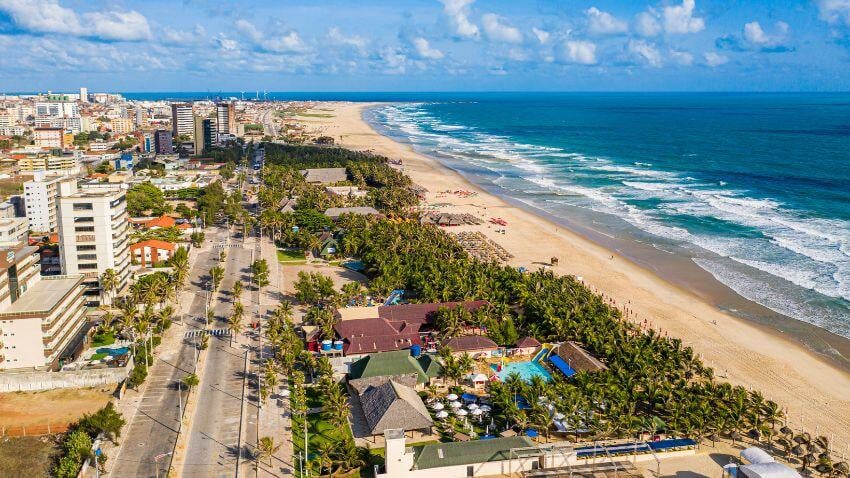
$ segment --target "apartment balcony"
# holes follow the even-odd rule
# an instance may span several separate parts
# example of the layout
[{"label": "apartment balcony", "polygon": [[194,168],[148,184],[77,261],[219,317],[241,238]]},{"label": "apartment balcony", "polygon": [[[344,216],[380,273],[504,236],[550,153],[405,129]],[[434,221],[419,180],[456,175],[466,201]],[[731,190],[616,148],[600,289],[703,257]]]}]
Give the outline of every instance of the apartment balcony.
[{"label": "apartment balcony", "polygon": [[90,235],[77,235],[76,238],[76,242],[79,243],[92,242],[96,242],[96,235],[92,234]]}]

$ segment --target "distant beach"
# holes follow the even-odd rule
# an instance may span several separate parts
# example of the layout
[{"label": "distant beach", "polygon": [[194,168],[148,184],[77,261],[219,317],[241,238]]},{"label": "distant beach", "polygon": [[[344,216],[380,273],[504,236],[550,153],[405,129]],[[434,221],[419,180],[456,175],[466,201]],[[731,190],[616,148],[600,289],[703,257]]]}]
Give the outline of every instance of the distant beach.
[{"label": "distant beach", "polygon": [[[577,222],[566,224],[491,194],[435,160],[414,152],[410,147],[380,134],[363,119],[363,112],[376,104],[327,103],[320,106],[324,109],[333,108],[333,118],[312,118],[308,121],[349,148],[372,151],[401,161],[403,169],[418,184],[428,189],[425,203],[436,210],[472,214],[485,219],[485,225],[452,227],[448,231],[477,230],[502,246],[514,256],[510,265],[535,269],[549,263],[550,257],[559,257],[559,263],[553,270],[561,274],[574,274],[630,312],[633,321],[645,321],[662,333],[682,338],[684,344],[691,346],[722,379],[759,390],[785,407],[792,422],[809,430],[819,427],[821,433],[834,432],[836,439],[850,442],[850,374],[842,367],[803,346],[796,335],[805,336],[840,353],[848,354],[847,341],[802,323],[787,319],[788,334],[776,330],[777,323],[759,325],[726,313],[719,308],[733,306],[741,312],[757,315],[765,312],[759,306],[741,298],[696,266],[668,257],[662,268],[658,266],[659,251],[652,251],[594,231]],[[500,217],[509,225],[501,227],[486,222],[491,217]],[[473,194],[455,194],[455,191],[468,191]],[[668,272],[682,276],[668,276]]]}]

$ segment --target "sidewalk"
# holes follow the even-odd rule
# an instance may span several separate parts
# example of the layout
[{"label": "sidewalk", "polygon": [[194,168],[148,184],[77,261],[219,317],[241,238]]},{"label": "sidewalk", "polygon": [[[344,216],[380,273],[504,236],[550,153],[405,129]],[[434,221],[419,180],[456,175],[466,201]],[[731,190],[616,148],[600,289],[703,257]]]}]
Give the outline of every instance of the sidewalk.
[{"label": "sidewalk", "polygon": [[[282,378],[276,390],[271,392],[267,401],[259,411],[259,438],[268,436],[273,438],[276,446],[281,446],[271,459],[272,466],[268,466],[269,460],[265,459],[260,463],[258,477],[267,478],[293,476],[294,465],[289,405],[289,400],[279,395],[280,391],[286,387],[286,378]],[[278,261],[275,246],[269,238],[261,238],[261,258],[265,259],[269,265],[269,285],[265,287],[260,302],[262,316],[266,317],[270,311],[277,307],[281,297],[282,269]]]}]

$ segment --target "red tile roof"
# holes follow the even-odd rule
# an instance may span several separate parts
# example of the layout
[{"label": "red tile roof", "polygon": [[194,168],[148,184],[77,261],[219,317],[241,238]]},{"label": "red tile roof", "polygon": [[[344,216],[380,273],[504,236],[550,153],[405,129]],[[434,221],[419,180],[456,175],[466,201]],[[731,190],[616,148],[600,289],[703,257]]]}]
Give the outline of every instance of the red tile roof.
[{"label": "red tile roof", "polygon": [[144,223],[145,228],[150,229],[155,227],[166,228],[175,226],[176,222],[172,217],[165,215],[155,218],[150,220]]},{"label": "red tile roof", "polygon": [[443,307],[451,309],[461,305],[469,311],[474,311],[489,303],[481,299],[477,301],[455,302],[417,304],[409,304],[378,307],[378,313],[379,317],[394,321],[402,321],[424,323],[430,323],[432,320],[432,315],[438,310]]},{"label": "red tile roof", "polygon": [[345,341],[344,350],[345,354],[359,354],[391,351],[409,348],[411,344],[420,344],[421,340],[419,335],[420,325],[401,321],[390,321],[380,318],[360,319],[342,321],[336,324],[334,328],[339,337]]},{"label": "red tile roof", "polygon": [[442,346],[449,347],[454,352],[486,351],[498,349],[498,345],[486,336],[474,335],[454,337]]}]

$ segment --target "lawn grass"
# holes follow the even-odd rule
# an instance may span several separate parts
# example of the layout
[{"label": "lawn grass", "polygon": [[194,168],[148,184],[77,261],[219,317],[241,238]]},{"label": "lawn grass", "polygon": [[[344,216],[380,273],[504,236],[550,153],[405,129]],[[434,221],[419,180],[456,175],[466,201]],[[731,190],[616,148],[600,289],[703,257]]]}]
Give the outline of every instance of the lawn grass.
[{"label": "lawn grass", "polygon": [[113,333],[108,333],[106,334],[98,334],[93,336],[92,347],[95,348],[113,344],[115,342],[115,338]]},{"label": "lawn grass", "polygon": [[104,358],[109,354],[106,353],[100,352],[92,355],[91,360],[100,360]]},{"label": "lawn grass", "polygon": [[34,437],[6,438],[0,441],[0,470],[3,476],[9,476],[34,478],[49,477],[52,466],[61,454],[61,447],[52,436]]},{"label": "lawn grass", "polygon": [[303,250],[291,250],[277,249],[277,257],[279,262],[284,263],[305,263],[306,261]]}]

